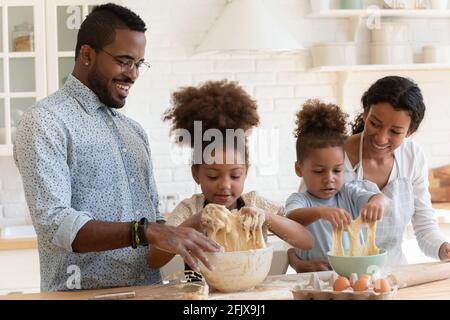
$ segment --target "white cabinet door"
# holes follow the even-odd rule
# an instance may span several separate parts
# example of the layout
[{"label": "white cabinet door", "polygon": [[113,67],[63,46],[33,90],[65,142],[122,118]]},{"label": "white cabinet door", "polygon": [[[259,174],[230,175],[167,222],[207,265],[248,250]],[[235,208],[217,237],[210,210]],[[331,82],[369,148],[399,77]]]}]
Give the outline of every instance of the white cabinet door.
[{"label": "white cabinet door", "polygon": [[0,250],[0,295],[14,292],[35,293],[40,291],[40,281],[39,258],[37,249],[24,249],[22,250]]},{"label": "white cabinet door", "polygon": [[47,92],[45,76],[46,72],[44,26],[44,17],[45,13],[44,2],[40,0],[0,0],[0,155],[9,155],[11,151],[17,125],[22,115],[35,101],[44,98]]},{"label": "white cabinet door", "polygon": [[[48,31],[47,34],[47,66],[48,64],[47,84],[48,94],[52,93],[59,89],[64,83],[68,75],[72,72],[74,65],[75,49],[79,27],[88,13],[90,13],[95,5],[104,4],[105,0],[48,0],[46,9],[47,15],[46,27]],[[119,4],[123,1],[110,1]]]},{"label": "white cabinet door", "polygon": [[[104,4],[105,0],[0,0],[0,156],[12,155],[12,146],[18,121],[26,110],[37,101],[59,89],[73,70],[77,33],[82,22],[95,5]],[[122,5],[122,0],[110,1]]]}]

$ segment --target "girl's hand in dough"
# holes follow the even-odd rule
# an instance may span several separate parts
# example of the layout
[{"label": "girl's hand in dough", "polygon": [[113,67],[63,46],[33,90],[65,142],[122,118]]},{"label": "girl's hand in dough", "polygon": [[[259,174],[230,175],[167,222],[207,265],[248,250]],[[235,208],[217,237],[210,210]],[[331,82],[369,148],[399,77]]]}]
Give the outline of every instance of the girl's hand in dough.
[{"label": "girl's hand in dough", "polygon": [[244,224],[248,225],[253,230],[255,230],[261,226],[266,222],[266,214],[267,214],[264,210],[254,207],[244,207],[240,210],[240,214],[243,216],[243,220]]}]

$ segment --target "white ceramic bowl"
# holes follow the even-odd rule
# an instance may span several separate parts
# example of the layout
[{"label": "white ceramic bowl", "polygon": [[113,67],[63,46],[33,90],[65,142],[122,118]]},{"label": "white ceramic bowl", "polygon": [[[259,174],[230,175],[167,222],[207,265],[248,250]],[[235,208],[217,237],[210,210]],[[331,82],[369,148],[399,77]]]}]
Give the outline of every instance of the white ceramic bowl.
[{"label": "white ceramic bowl", "polygon": [[410,37],[410,33],[409,24],[405,23],[395,22],[382,22],[379,26],[371,30],[372,38],[372,42],[387,43],[400,42],[404,43],[409,41]]},{"label": "white ceramic bowl", "polygon": [[317,44],[312,47],[311,51],[313,60],[313,64],[315,67],[322,66],[355,65],[356,63],[356,50],[355,43],[351,42],[341,42],[337,43],[327,43]]},{"label": "white ceramic bowl", "polygon": [[234,292],[249,289],[263,282],[269,272],[271,265],[273,253],[273,247],[269,246],[265,248],[255,250],[234,252],[212,253],[206,253],[211,264],[215,267],[214,271],[209,271],[201,262],[200,265],[201,272],[209,286],[210,286],[221,292]]},{"label": "white ceramic bowl", "polygon": [[413,64],[413,51],[410,43],[371,43],[371,64]]}]

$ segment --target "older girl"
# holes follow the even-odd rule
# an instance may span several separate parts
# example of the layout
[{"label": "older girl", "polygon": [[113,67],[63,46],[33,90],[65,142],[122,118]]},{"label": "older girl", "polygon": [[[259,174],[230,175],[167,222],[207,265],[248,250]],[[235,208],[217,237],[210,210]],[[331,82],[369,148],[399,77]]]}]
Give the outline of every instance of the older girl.
[{"label": "older girl", "polygon": [[[173,107],[168,110],[165,115],[165,120],[171,121],[172,125],[171,130],[183,129],[188,131],[193,139],[188,142],[194,153],[194,160],[201,159],[200,163],[195,163],[191,166],[192,176],[195,182],[200,185],[202,192],[182,201],[169,216],[167,223],[201,230],[200,221],[202,210],[208,203],[220,204],[231,210],[246,207],[249,214],[262,214],[265,218],[265,226],[270,230],[292,245],[299,248],[308,249],[312,247],[313,239],[311,235],[302,225],[283,216],[283,208],[260,196],[255,192],[242,193],[249,166],[247,141],[247,137],[237,135],[230,140],[226,140],[227,130],[235,131],[239,129],[246,131],[259,124],[256,104],[240,86],[233,82],[223,81],[208,81],[199,87],[190,87],[184,88],[173,94]],[[223,142],[223,148],[214,150],[211,154],[207,153],[210,142],[199,144],[195,144],[196,134],[203,134],[210,129],[215,129],[223,135],[217,142]],[[170,261],[174,255],[156,248],[151,248],[148,259],[149,265],[153,268],[161,267]],[[194,121],[201,121],[202,132],[196,132]]]}]

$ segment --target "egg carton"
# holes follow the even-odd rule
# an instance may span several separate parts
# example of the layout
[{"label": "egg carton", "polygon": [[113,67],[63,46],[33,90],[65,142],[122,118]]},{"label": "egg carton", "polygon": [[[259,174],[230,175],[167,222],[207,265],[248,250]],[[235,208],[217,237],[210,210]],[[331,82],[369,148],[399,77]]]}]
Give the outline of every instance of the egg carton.
[{"label": "egg carton", "polygon": [[298,284],[291,290],[294,300],[393,300],[399,287],[393,285],[391,291],[382,293],[375,292],[372,286],[367,291],[354,291],[350,288],[342,291],[333,291],[333,284],[338,275],[334,273],[329,279],[328,281],[321,281],[317,273],[313,273],[308,283],[302,283]]}]

